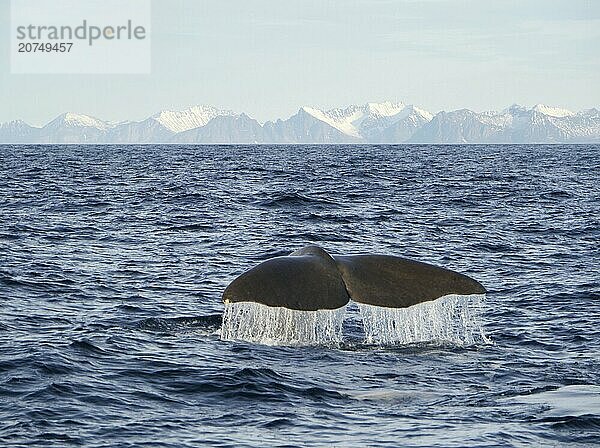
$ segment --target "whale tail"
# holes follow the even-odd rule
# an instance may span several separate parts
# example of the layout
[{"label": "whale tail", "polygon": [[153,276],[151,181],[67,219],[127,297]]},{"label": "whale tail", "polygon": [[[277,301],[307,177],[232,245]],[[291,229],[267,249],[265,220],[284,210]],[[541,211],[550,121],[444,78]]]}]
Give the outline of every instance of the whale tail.
[{"label": "whale tail", "polygon": [[280,307],[302,311],[333,310],[344,306],[351,300],[363,304],[391,308],[406,308],[416,304],[434,300],[447,295],[483,295],[487,291],[479,282],[465,275],[440,267],[395,256],[380,255],[331,256],[319,246],[308,246],[287,256],[277,257],[265,261],[237,277],[224,291],[223,298],[224,303],[254,302],[273,307]]}]

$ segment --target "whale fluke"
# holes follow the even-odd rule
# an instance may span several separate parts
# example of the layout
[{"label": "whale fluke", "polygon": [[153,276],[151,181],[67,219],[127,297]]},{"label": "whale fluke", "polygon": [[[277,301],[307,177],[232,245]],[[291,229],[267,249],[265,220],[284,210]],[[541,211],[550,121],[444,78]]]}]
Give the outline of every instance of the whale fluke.
[{"label": "whale fluke", "polygon": [[289,309],[305,311],[328,310],[340,308],[347,304],[350,299],[360,303],[392,308],[403,308],[452,294],[462,295],[483,294],[487,291],[480,283],[462,274],[424,263],[389,255],[331,256],[319,246],[309,246],[285,256],[277,257],[265,261],[237,277],[223,292],[224,303],[254,302],[273,307],[284,307]]}]

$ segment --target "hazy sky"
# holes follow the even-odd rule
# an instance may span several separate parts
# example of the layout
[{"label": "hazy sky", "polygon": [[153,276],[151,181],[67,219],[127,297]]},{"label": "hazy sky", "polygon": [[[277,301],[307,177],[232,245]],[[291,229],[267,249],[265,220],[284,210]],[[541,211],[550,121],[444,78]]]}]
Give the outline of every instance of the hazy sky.
[{"label": "hazy sky", "polygon": [[600,0],[154,0],[152,4],[152,73],[148,75],[11,75],[9,63],[9,0],[0,0],[0,122],[18,118],[39,126],[65,111],[85,113],[107,120],[142,119],[162,109],[181,109],[194,104],[206,104],[246,112],[260,120],[291,116],[302,105],[328,107],[373,101],[396,100],[417,105],[434,112],[465,107],[476,110],[501,109],[515,103],[530,105],[541,103],[575,109],[600,107]]}]

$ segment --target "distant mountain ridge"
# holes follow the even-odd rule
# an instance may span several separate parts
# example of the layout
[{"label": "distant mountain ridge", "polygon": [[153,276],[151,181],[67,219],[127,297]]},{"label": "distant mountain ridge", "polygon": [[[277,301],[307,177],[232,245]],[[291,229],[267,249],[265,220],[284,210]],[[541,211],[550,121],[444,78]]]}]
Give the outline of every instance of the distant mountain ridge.
[{"label": "distant mountain ridge", "polygon": [[245,114],[208,106],[194,106],[182,111],[161,111],[141,121],[107,122],[84,114],[64,113],[42,127],[34,127],[20,120],[0,124],[0,143],[29,143],[130,144],[153,143],[193,144],[240,144],[247,143],[300,144],[325,144],[348,143],[390,144],[413,143],[438,144],[485,143],[600,143],[600,111],[596,108],[578,112],[539,104],[531,108],[514,105],[502,111],[473,112],[469,108],[433,114],[416,106],[397,102],[381,102],[326,110],[305,106],[301,107],[296,114],[284,120],[268,121],[263,124]]},{"label": "distant mountain ridge", "polygon": [[465,109],[449,112],[440,112],[425,126],[421,127],[410,139],[410,143],[575,143],[600,142],[600,113],[596,108],[576,113],[564,109],[552,108],[541,105],[537,105],[529,109],[518,105],[514,105],[501,112],[488,112],[478,113]]}]

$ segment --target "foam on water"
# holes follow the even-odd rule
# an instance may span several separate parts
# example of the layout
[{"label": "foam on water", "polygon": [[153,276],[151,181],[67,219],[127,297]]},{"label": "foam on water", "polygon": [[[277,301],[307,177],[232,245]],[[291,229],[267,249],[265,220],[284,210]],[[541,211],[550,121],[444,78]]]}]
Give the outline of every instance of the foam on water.
[{"label": "foam on water", "polygon": [[447,295],[433,301],[424,302],[407,308],[389,308],[362,304],[358,304],[363,323],[366,343],[379,344],[406,344],[418,342],[441,341],[448,342],[459,345],[471,345],[479,342],[488,343],[492,341],[484,334],[481,318],[484,303],[485,295]]},{"label": "foam on water", "polygon": [[301,311],[293,310],[282,307],[272,307],[252,302],[241,302],[237,303],[225,303],[221,333],[221,340],[242,340],[269,345],[312,345],[338,343],[342,342],[342,328],[346,307],[333,310]]}]

